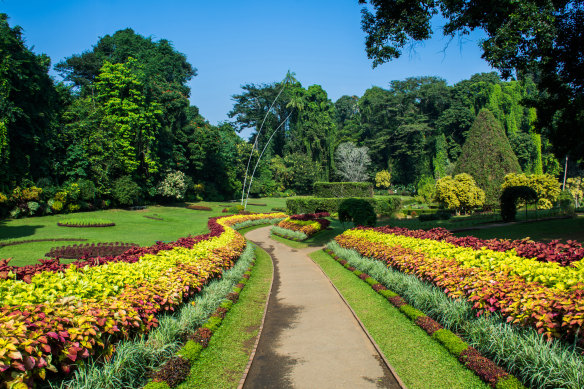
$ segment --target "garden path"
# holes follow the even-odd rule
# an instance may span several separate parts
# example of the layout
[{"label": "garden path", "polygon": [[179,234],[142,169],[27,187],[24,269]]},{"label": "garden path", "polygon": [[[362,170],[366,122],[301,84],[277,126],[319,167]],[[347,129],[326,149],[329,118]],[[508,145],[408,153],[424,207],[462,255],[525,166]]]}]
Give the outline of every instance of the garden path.
[{"label": "garden path", "polygon": [[323,247],[312,247],[304,249],[295,249],[270,239],[270,226],[248,232],[245,237],[257,244],[270,254],[274,263],[274,281],[263,328],[255,356],[245,381],[244,388],[401,388],[399,381],[383,361],[370,340],[329,280],[307,254]]}]

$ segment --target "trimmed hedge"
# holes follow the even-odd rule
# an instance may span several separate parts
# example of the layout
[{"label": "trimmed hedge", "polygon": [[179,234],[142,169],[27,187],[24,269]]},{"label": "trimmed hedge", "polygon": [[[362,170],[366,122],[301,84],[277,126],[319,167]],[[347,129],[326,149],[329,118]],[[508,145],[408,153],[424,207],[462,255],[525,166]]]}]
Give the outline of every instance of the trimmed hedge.
[{"label": "trimmed hedge", "polygon": [[[294,197],[286,200],[287,212],[289,214],[296,214],[322,212],[324,211],[332,213],[338,212],[339,206],[347,198],[328,198],[306,197]],[[359,198],[366,201],[372,205],[376,214],[387,216],[390,216],[401,208],[401,198],[394,196],[377,196],[375,197],[371,197]]]},{"label": "trimmed hedge", "polygon": [[314,197],[329,198],[365,197],[373,197],[373,184],[366,182],[315,182],[313,188]]}]

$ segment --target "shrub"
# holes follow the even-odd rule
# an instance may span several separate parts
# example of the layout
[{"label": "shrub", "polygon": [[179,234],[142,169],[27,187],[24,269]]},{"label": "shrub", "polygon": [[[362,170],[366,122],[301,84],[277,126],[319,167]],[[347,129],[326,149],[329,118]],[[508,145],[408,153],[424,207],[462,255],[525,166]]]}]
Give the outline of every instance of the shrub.
[{"label": "shrub", "polygon": [[164,197],[169,198],[175,200],[180,200],[184,199],[188,187],[187,182],[186,176],[183,172],[179,171],[170,171],[159,185],[157,189],[157,193]]},{"label": "shrub", "polygon": [[538,201],[538,208],[545,209],[549,209],[553,207],[553,203],[556,202],[561,191],[560,188],[560,182],[554,177],[548,174],[533,174],[529,175],[523,174],[516,174],[512,173],[506,175],[500,189],[513,186],[527,186],[531,188],[536,192]]},{"label": "shrub", "polygon": [[375,176],[375,186],[379,188],[380,187],[386,189],[388,189],[391,185],[391,175],[387,170],[383,170],[378,172],[377,172]]},{"label": "shrub", "polygon": [[358,197],[373,197],[373,186],[371,183],[363,182],[314,182],[314,196],[321,198],[335,198]]},{"label": "shrub", "polygon": [[113,187],[111,192],[114,199],[118,204],[128,206],[133,205],[137,200],[141,192],[140,187],[132,180],[130,176],[124,176],[114,181]]},{"label": "shrub", "polygon": [[189,360],[179,356],[177,356],[170,359],[158,370],[153,374],[154,381],[164,381],[172,388],[176,387],[176,386],[184,381],[190,372],[191,364]]},{"label": "shrub", "polygon": [[351,198],[345,200],[340,204],[338,214],[339,212],[339,220],[343,223],[352,221],[355,226],[362,225],[374,226],[376,222],[376,215],[372,205],[368,202],[362,199]]},{"label": "shrub", "polygon": [[[300,214],[322,212],[337,213],[340,205],[347,198],[327,198],[305,197],[296,197],[287,199],[286,202],[287,209],[289,214]],[[376,213],[383,215],[391,215],[397,211],[401,205],[401,198],[394,196],[376,196],[378,197],[360,198],[363,200],[368,202],[374,209]]]},{"label": "shrub", "polygon": [[568,215],[573,215],[575,211],[575,205],[574,207],[575,202],[574,198],[572,194],[569,190],[565,190],[560,193],[558,200],[558,204],[563,214]]},{"label": "shrub", "polygon": [[537,199],[537,193],[531,188],[527,186],[509,186],[504,188],[501,197],[501,216],[504,222],[515,221],[517,201],[521,199],[525,201],[533,201]]},{"label": "shrub", "polygon": [[97,193],[97,190],[94,183],[92,181],[84,179],[82,179],[77,182],[79,189],[79,196],[81,200],[92,202],[94,201]]},{"label": "shrub", "polygon": [[472,176],[466,173],[456,175],[453,179],[451,176],[447,176],[437,181],[436,186],[436,200],[449,209],[454,210],[458,213],[466,213],[477,207],[483,205],[485,201],[485,192],[477,186]]},{"label": "shrub", "polygon": [[445,329],[440,329],[433,333],[432,337],[437,340],[441,343],[454,355],[458,357],[461,353],[469,347],[465,342],[460,339],[460,338],[450,331]]}]

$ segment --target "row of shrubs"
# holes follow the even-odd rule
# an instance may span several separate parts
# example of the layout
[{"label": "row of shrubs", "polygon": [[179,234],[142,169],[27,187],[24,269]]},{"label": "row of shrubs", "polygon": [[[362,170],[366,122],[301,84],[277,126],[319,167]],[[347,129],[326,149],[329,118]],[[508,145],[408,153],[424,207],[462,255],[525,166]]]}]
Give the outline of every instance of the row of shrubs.
[{"label": "row of shrubs", "polygon": [[[289,214],[301,214],[321,212],[337,213],[342,202],[348,198],[329,198],[307,197],[294,197],[286,200],[287,210]],[[390,216],[399,210],[401,203],[400,198],[395,196],[379,196],[377,197],[366,197],[358,198],[370,204],[377,215]]]},{"label": "row of shrubs", "polygon": [[143,204],[149,201],[163,202],[168,201],[201,200],[201,194],[204,189],[201,184],[194,185],[190,178],[180,171],[170,171],[158,185],[140,185],[129,176],[123,176],[114,181],[110,188],[99,188],[93,181],[84,179],[68,182],[62,185],[56,185],[47,179],[41,179],[36,183],[26,181],[10,190],[0,187],[0,217],[6,217],[19,218],[19,217],[104,209],[114,206],[130,206],[138,204]]}]

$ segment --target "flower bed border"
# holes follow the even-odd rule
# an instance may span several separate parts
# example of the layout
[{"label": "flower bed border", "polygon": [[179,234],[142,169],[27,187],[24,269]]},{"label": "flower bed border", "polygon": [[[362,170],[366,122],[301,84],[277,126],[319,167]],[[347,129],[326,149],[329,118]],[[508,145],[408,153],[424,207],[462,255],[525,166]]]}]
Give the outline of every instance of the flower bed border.
[{"label": "flower bed border", "polygon": [[[174,356],[153,373],[152,380],[145,385],[142,389],[163,389],[172,388],[185,381],[190,373],[190,367],[198,360],[203,349],[207,347],[208,343],[212,336],[221,325],[225,316],[229,313],[234,304],[238,302],[240,294],[250,277],[252,269],[255,265],[255,258],[233,289],[226,297],[224,301],[207,320],[205,324],[198,328],[190,338]],[[211,334],[205,338],[205,342],[198,342],[194,337],[199,333]],[[185,369],[180,368],[173,374],[176,365],[182,365],[187,364],[189,368]]]}]

